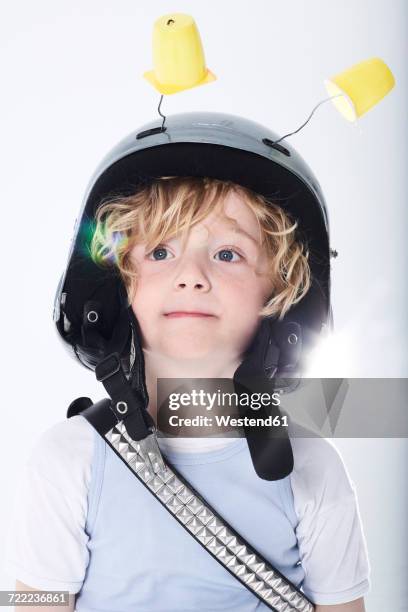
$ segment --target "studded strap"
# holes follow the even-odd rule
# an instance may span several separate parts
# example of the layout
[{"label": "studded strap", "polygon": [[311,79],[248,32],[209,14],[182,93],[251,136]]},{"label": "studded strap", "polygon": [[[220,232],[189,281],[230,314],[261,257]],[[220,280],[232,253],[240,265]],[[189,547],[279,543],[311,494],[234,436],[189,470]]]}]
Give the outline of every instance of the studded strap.
[{"label": "studded strap", "polygon": [[194,538],[222,565],[267,606],[276,612],[313,612],[314,606],[306,596],[257,552],[233,529],[219,515],[194,489],[174,467],[165,460],[165,471],[152,470],[144,455],[141,444],[131,439],[123,423],[119,422],[103,435],[106,441],[145,486]]}]

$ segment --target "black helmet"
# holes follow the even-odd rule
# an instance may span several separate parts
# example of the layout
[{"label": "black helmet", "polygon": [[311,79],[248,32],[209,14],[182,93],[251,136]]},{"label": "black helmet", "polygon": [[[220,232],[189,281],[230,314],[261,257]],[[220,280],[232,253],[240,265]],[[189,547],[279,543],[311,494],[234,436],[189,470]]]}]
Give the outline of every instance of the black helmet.
[{"label": "black helmet", "polygon": [[[54,320],[60,337],[72,356],[85,366],[95,371],[99,380],[106,380],[98,370],[100,362],[115,353],[127,380],[146,408],[148,401],[138,323],[128,302],[125,288],[117,268],[101,268],[90,257],[89,249],[95,212],[102,199],[114,195],[129,195],[150,181],[163,176],[206,177],[231,181],[250,189],[283,208],[298,222],[299,235],[307,245],[312,278],[311,288],[300,302],[290,308],[281,321],[272,316],[262,319],[258,331],[234,377],[243,380],[253,376],[287,382],[289,388],[301,373],[308,353],[314,346],[323,328],[331,325],[330,284],[330,258],[328,217],[323,195],[317,179],[298,153],[287,143],[274,144],[279,137],[268,128],[248,119],[223,113],[205,112],[190,112],[167,117],[165,129],[158,126],[156,121],[149,123],[119,142],[102,161],[91,179],[84,198],[82,209],[77,219],[66,269],[59,282],[54,305]],[[272,469],[258,443],[249,444],[256,471],[263,478],[272,479],[281,478],[293,469],[292,451],[280,452],[281,467]]]}]

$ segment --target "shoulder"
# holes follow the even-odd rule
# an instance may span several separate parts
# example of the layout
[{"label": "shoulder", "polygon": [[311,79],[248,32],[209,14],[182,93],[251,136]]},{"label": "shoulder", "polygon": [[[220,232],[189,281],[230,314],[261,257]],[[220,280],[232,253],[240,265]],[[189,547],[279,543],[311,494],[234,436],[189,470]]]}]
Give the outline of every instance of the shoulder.
[{"label": "shoulder", "polygon": [[355,503],[355,487],[350,477],[342,457],[340,453],[331,440],[314,435],[311,431],[294,425],[292,432],[291,440],[294,459],[294,469],[290,476],[296,511],[299,517],[307,511],[317,511],[321,512],[343,503]]},{"label": "shoulder", "polygon": [[96,439],[96,435],[93,428],[83,416],[76,415],[70,418],[56,423],[41,433],[32,447],[26,462],[26,470],[32,471],[47,480],[57,488],[67,488],[87,489],[91,479],[92,460]]},{"label": "shoulder", "polygon": [[296,534],[301,562],[305,572],[305,578],[301,588],[316,604],[329,605],[342,604],[359,598],[368,592],[370,584],[369,579],[370,569],[366,544],[359,513],[355,486],[350,477],[340,453],[331,440],[314,435],[310,430],[298,428],[290,435],[294,458],[294,468],[290,476],[294,502],[294,507],[297,517]]},{"label": "shoulder", "polygon": [[40,589],[58,589],[78,592],[83,581],[89,558],[87,544],[89,536],[86,530],[95,438],[94,430],[84,417],[78,415],[56,423],[44,431],[38,436],[25,459],[22,476],[18,484],[13,516],[6,542],[6,567],[9,573],[24,583]]},{"label": "shoulder", "polygon": [[346,470],[345,465],[340,453],[333,442],[329,438],[320,437],[310,430],[296,425],[292,430],[291,434],[291,438],[294,460],[294,469],[297,474],[300,474],[312,476],[317,473],[321,476],[329,473],[334,475],[333,470],[337,473],[345,474]]}]

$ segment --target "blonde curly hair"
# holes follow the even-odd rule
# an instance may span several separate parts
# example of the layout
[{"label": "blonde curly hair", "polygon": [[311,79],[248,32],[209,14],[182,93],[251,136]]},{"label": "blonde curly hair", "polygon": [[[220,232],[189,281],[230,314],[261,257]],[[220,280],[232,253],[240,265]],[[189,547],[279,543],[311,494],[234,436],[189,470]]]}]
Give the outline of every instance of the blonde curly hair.
[{"label": "blonde curly hair", "polygon": [[91,257],[96,264],[102,266],[117,266],[127,291],[131,304],[137,283],[137,274],[130,256],[134,244],[145,243],[149,252],[162,242],[182,233],[186,241],[189,229],[203,219],[233,191],[240,196],[254,213],[261,231],[261,246],[265,251],[271,263],[270,270],[273,292],[260,312],[260,316],[275,316],[282,319],[291,306],[299,302],[310,288],[311,274],[308,259],[309,255],[304,245],[295,236],[297,225],[283,209],[247,188],[231,182],[203,177],[161,177],[140,188],[133,195],[108,197],[100,203],[95,216],[96,225],[90,246]]}]

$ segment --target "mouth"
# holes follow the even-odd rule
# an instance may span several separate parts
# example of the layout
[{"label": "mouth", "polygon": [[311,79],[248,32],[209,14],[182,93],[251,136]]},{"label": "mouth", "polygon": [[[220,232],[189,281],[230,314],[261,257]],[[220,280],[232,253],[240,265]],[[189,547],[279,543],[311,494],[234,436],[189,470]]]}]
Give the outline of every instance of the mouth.
[{"label": "mouth", "polygon": [[173,312],[164,313],[164,316],[168,318],[194,317],[208,318],[215,317],[213,314],[204,312],[196,311],[171,311]]}]

